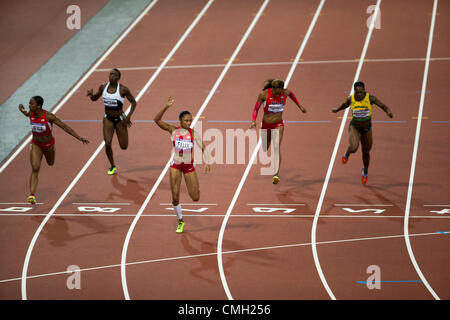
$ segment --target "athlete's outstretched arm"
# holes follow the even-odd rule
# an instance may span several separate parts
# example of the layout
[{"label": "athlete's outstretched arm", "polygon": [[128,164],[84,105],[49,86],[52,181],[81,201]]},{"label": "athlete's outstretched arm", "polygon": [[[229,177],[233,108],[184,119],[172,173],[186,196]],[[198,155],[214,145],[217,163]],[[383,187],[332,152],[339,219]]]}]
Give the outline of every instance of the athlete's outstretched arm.
[{"label": "athlete's outstretched arm", "polygon": [[102,94],[103,91],[106,85],[105,83],[104,83],[100,85],[97,92],[95,94],[92,89],[87,90],[87,96],[89,96],[92,101],[97,101]]},{"label": "athlete's outstretched arm", "polygon": [[296,97],[294,93],[291,91],[287,89],[285,89],[285,95],[289,96],[296,104],[299,109],[304,113],[308,112],[307,111],[299,102]]},{"label": "athlete's outstretched arm", "polygon": [[333,113],[337,113],[338,111],[343,110],[347,108],[351,105],[351,99],[349,96],[346,101],[339,107],[337,108],[333,108],[332,111]]},{"label": "athlete's outstretched arm", "polygon": [[377,98],[376,97],[371,95],[370,97],[371,103],[376,105],[380,107],[390,118],[393,118],[393,115],[390,109],[383,103]]},{"label": "athlete's outstretched arm", "polygon": [[32,112],[26,111],[26,110],[22,104],[19,104],[19,109],[26,117],[30,117],[31,113]]},{"label": "athlete's outstretched arm", "polygon": [[252,129],[256,127],[256,120],[259,109],[264,102],[267,98],[268,91],[267,90],[263,90],[259,95],[252,114],[252,121],[251,126],[250,128]]},{"label": "athlete's outstretched arm", "polygon": [[171,133],[175,130],[176,130],[176,127],[165,122],[161,120],[163,115],[166,111],[168,108],[172,106],[174,102],[174,98],[171,96],[170,96],[164,107],[158,112],[154,118],[155,123],[162,129]]},{"label": "athlete's outstretched arm", "polygon": [[48,121],[58,126],[66,132],[74,137],[80,141],[84,144],[88,144],[90,142],[85,138],[81,137],[69,126],[63,122],[53,114],[49,112],[48,111],[46,116]]}]

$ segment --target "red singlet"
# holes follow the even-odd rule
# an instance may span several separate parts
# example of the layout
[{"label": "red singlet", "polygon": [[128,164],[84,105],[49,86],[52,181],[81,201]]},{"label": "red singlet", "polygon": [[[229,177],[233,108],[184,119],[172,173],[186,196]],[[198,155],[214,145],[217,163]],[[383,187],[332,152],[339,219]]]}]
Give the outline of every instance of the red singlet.
[{"label": "red singlet", "polygon": [[[30,117],[30,121],[31,129],[33,136],[51,136],[52,124],[47,121],[46,116],[46,110],[42,110],[42,116],[38,118],[35,115],[33,111]],[[43,143],[35,141],[33,137],[32,142],[33,143],[40,147],[44,151],[50,148],[54,145],[55,141],[54,137],[52,137],[52,140],[46,143]]]},{"label": "red singlet", "polygon": [[178,157],[183,158],[182,162],[177,159],[173,159],[171,167],[180,170],[185,174],[186,173],[194,172],[195,170],[193,163],[194,163],[193,155],[194,141],[193,131],[190,127],[185,135],[181,134],[180,125],[173,134],[173,138],[172,139],[174,150]]}]

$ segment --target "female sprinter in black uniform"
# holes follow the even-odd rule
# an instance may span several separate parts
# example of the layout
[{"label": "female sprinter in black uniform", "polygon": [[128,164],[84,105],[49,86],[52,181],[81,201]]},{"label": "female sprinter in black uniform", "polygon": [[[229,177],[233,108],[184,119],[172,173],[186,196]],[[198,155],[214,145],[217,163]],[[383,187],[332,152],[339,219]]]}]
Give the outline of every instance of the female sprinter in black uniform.
[{"label": "female sprinter in black uniform", "polygon": [[35,204],[36,200],[35,196],[38,183],[38,176],[43,155],[44,156],[49,167],[53,165],[55,160],[55,139],[52,134],[52,124],[55,124],[84,144],[90,143],[87,139],[81,137],[71,128],[53,114],[47,111],[42,108],[44,100],[39,96],[33,96],[29,102],[29,111],[26,111],[22,104],[19,105],[19,109],[25,116],[30,118],[30,123],[33,137],[31,143],[30,159],[32,170],[30,178],[30,194],[27,199],[28,203]]},{"label": "female sprinter in black uniform", "polygon": [[295,102],[297,106],[304,114],[308,111],[299,103],[293,92],[288,89],[284,89],[284,81],[277,79],[273,80],[269,79],[264,82],[263,90],[259,95],[253,111],[251,128],[255,128],[257,115],[259,108],[264,104],[264,112],[261,129],[267,129],[266,141],[263,142],[263,147],[265,151],[269,149],[271,142],[271,130],[278,130],[279,141],[275,143],[274,150],[279,160],[277,170],[272,179],[273,184],[277,184],[280,180],[279,176],[278,176],[281,164],[281,155],[280,148],[284,131],[284,124],[282,119],[282,115],[286,102],[288,96]]},{"label": "female sprinter in black uniform", "polygon": [[[97,92],[93,94],[93,89],[87,90],[87,96],[89,96],[92,101],[97,101],[101,96],[105,107],[105,114],[103,120],[103,133],[105,145],[105,151],[111,166],[108,172],[109,176],[115,174],[117,169],[114,160],[111,144],[115,130],[119,142],[120,148],[124,150],[128,148],[128,132],[127,128],[131,127],[131,117],[136,107],[137,103],[129,89],[118,81],[120,78],[121,74],[119,70],[115,68],[110,71],[108,83],[104,83],[100,85]],[[125,96],[131,104],[131,110],[127,116],[123,111],[123,104]]]},{"label": "female sprinter in black uniform", "polygon": [[341,161],[344,165],[348,161],[350,154],[354,153],[357,151],[360,141],[362,148],[362,155],[363,163],[361,183],[366,185],[368,177],[368,171],[370,160],[370,150],[373,143],[372,130],[372,124],[371,120],[372,116],[372,104],[379,106],[391,119],[393,116],[391,110],[377,98],[365,91],[365,84],[359,81],[354,83],[354,94],[347,98],[347,99],[340,107],[331,109],[333,113],[335,113],[346,108],[351,107],[352,115],[352,119],[349,125],[349,145]]},{"label": "female sprinter in black uniform", "polygon": [[210,171],[209,156],[200,138],[200,135],[190,128],[192,121],[192,114],[188,111],[184,111],[179,114],[180,125],[176,127],[161,120],[163,115],[169,107],[173,106],[174,99],[170,96],[165,106],[157,113],[154,119],[155,123],[162,129],[169,132],[172,136],[172,142],[174,150],[173,160],[170,169],[170,181],[172,197],[172,204],[178,218],[177,233],[183,233],[184,223],[182,216],[182,210],[179,202],[180,194],[180,186],[183,174],[189,195],[194,202],[200,200],[200,193],[198,179],[194,166],[193,150],[195,141],[201,149],[206,161],[205,172],[207,173]]}]

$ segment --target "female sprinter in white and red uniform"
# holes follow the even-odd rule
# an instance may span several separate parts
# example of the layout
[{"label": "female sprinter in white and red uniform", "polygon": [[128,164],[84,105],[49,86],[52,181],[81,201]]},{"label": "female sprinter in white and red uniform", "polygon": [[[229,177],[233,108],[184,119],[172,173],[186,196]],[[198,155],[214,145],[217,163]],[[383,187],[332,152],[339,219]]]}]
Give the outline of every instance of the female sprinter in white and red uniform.
[{"label": "female sprinter in white and red uniform", "polygon": [[55,159],[55,140],[52,134],[52,124],[55,124],[71,135],[85,144],[90,143],[87,139],[80,137],[74,130],[64,123],[53,114],[43,109],[43,98],[39,96],[33,96],[29,102],[29,111],[26,111],[22,104],[19,105],[19,110],[26,116],[30,118],[31,130],[33,135],[30,154],[30,158],[32,170],[30,181],[30,195],[27,200],[30,204],[35,204],[36,200],[35,195],[38,182],[38,175],[40,168],[42,157],[45,156],[48,165],[53,166]]},{"label": "female sprinter in white and red uniform", "polygon": [[155,123],[162,129],[172,134],[172,142],[174,149],[173,160],[170,169],[170,181],[173,207],[178,219],[176,233],[183,233],[184,223],[181,206],[179,202],[180,196],[180,186],[183,173],[186,185],[189,195],[194,202],[200,200],[200,193],[198,179],[194,166],[194,159],[193,155],[194,141],[201,148],[206,160],[206,165],[205,170],[207,174],[210,170],[209,157],[204,145],[200,139],[200,135],[190,128],[192,121],[192,116],[190,112],[186,111],[181,112],[179,116],[180,124],[177,128],[161,120],[163,115],[169,107],[173,105],[174,99],[170,96],[164,107],[157,114],[154,119]]},{"label": "female sprinter in white and red uniform", "polygon": [[[105,107],[105,113],[103,119],[103,133],[105,145],[105,151],[111,167],[108,171],[108,175],[112,175],[116,173],[117,169],[114,161],[113,152],[111,145],[114,134],[116,132],[119,144],[121,149],[124,150],[128,148],[128,132],[127,128],[131,127],[131,117],[136,107],[137,103],[134,97],[128,88],[118,82],[121,76],[120,71],[115,68],[110,71],[108,83],[104,83],[100,85],[98,90],[95,94],[92,89],[87,91],[87,96],[89,96],[92,101],[97,101],[101,96]],[[125,96],[131,104],[131,108],[128,115],[125,114],[123,110],[123,105]]]},{"label": "female sprinter in white and red uniform", "polygon": [[284,130],[284,124],[282,118],[282,113],[286,104],[287,97],[289,96],[303,113],[306,113],[306,109],[299,103],[294,93],[286,88],[284,90],[284,81],[277,79],[274,80],[270,79],[265,82],[262,92],[259,95],[253,111],[251,128],[256,128],[256,120],[259,108],[264,104],[264,112],[261,129],[266,129],[266,141],[263,141],[263,147],[266,152],[269,148],[271,143],[272,134],[272,130],[278,130],[278,136],[279,140],[275,141],[274,150],[275,153],[278,158],[278,167],[272,179],[273,184],[277,184],[280,180],[279,176],[278,176],[281,164],[281,159],[280,146],[282,141]]}]

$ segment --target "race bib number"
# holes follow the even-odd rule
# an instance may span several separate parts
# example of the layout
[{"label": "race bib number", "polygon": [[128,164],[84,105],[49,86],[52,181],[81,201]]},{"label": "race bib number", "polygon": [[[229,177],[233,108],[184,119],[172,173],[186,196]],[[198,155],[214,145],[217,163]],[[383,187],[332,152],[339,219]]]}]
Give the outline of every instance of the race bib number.
[{"label": "race bib number", "polygon": [[32,132],[39,133],[44,133],[46,131],[46,127],[45,123],[31,123],[31,128]]},{"label": "race bib number", "polygon": [[368,118],[370,116],[370,112],[369,109],[355,109],[357,110],[353,110],[353,117],[357,119],[361,119]]},{"label": "race bib number", "polygon": [[193,148],[193,143],[190,141],[182,140],[178,140],[178,138],[175,142],[175,148],[176,150],[189,151]]},{"label": "race bib number", "polygon": [[270,104],[268,107],[268,111],[274,113],[283,112],[284,106],[284,104]]}]

